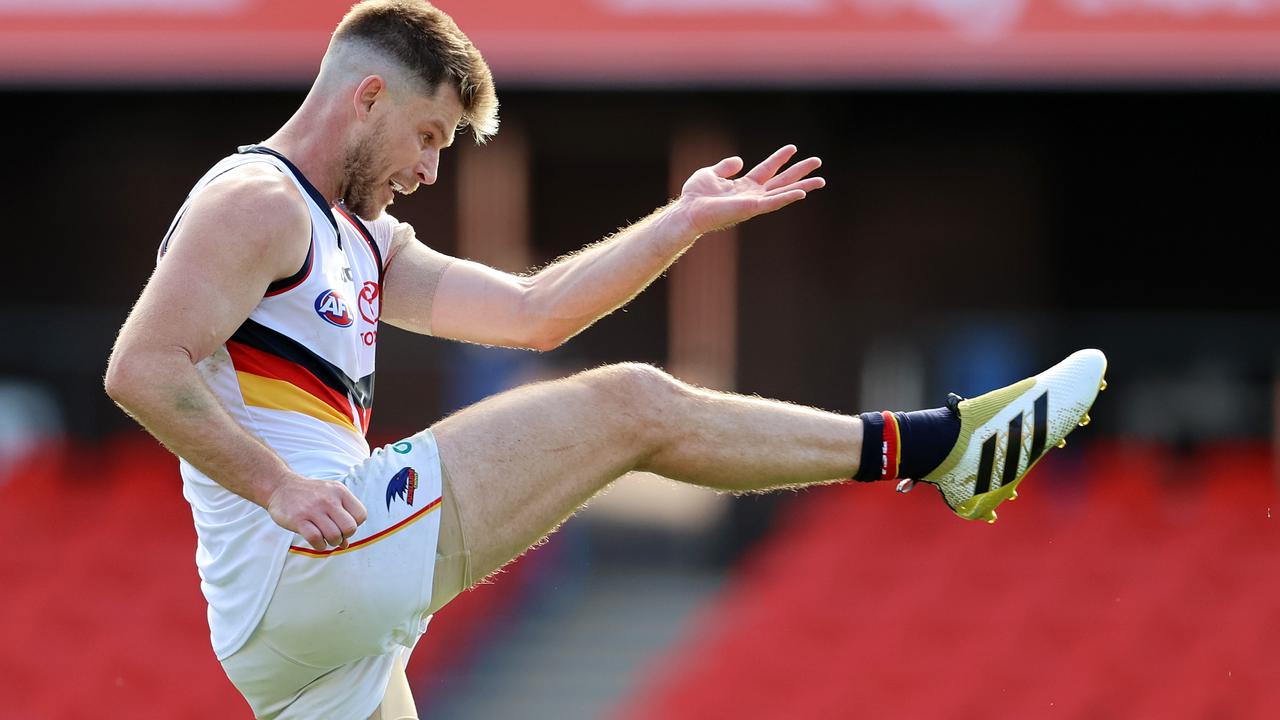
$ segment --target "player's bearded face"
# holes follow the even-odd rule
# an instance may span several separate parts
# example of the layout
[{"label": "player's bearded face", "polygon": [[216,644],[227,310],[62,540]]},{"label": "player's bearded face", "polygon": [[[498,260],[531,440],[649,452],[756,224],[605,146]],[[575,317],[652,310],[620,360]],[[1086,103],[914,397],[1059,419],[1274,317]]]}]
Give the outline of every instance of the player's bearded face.
[{"label": "player's bearded face", "polygon": [[382,198],[388,187],[386,178],[382,176],[388,164],[385,151],[385,122],[379,121],[368,133],[349,148],[344,163],[344,182],[341,195],[348,210],[366,219],[373,219],[379,216],[391,200]]}]

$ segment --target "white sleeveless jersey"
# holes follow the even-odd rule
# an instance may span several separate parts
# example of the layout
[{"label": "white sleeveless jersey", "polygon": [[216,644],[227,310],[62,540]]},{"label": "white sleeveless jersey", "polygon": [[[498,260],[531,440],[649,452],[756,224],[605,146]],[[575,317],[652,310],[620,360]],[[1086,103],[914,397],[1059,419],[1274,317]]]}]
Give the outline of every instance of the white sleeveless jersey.
[{"label": "white sleeveless jersey", "polygon": [[[217,163],[193,188],[161,244],[158,262],[194,196],[218,176],[249,163],[267,163],[289,177],[299,189],[311,214],[311,244],[305,263],[294,276],[272,283],[256,308],[221,348],[197,364],[198,371],[235,421],[278,453],[294,471],[312,478],[337,479],[371,453],[365,437],[372,407],[375,353],[384,265],[396,220],[387,214],[367,224],[340,206],[329,207],[320,194],[286,158],[265,148],[249,146]],[[262,618],[280,574],[293,534],[274,523],[264,508],[230,492],[182,459],[183,494],[191,506],[198,538],[196,560],[207,602],[213,649],[220,661],[239,649]]]}]

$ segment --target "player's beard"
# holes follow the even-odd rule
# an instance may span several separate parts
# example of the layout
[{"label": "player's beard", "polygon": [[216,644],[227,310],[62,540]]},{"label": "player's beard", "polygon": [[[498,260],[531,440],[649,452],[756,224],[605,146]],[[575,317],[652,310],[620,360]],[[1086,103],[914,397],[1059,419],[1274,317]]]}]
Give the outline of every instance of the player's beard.
[{"label": "player's beard", "polygon": [[348,150],[344,163],[344,181],[341,196],[347,209],[365,219],[371,220],[379,217],[386,206],[379,197],[387,186],[387,182],[379,178],[379,169],[387,164],[379,150],[383,143],[383,122],[378,122],[369,133],[359,140]]}]

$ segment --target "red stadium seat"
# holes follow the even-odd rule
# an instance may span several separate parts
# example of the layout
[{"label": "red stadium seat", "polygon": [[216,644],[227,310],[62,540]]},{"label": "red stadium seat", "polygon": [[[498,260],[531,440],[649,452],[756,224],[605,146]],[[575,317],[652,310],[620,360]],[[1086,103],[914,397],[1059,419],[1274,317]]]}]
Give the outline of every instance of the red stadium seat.
[{"label": "red stadium seat", "polygon": [[1187,456],[1147,443],[1102,443],[1080,454],[1052,456],[1038,470],[1021,498],[991,527],[946,520],[928,487],[901,498],[884,488],[829,487],[812,490],[779,522],[775,533],[743,562],[735,578],[707,612],[699,632],[658,664],[646,685],[616,710],[622,718],[911,717],[953,718],[1006,717],[1265,717],[1280,700],[1276,647],[1280,640],[1280,517],[1269,517],[1277,500],[1271,456],[1266,446],[1234,444],[1208,448]]}]

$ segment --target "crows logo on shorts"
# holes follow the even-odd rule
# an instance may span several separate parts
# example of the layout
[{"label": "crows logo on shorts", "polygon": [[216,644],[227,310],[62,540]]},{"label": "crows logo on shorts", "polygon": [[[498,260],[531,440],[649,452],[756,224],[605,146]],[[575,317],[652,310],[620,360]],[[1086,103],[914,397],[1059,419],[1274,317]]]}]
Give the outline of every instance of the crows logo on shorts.
[{"label": "crows logo on shorts", "polygon": [[397,497],[406,501],[408,505],[413,506],[414,494],[418,484],[418,473],[413,468],[405,467],[396,473],[389,482],[386,493],[387,508],[389,511],[392,500]]}]

